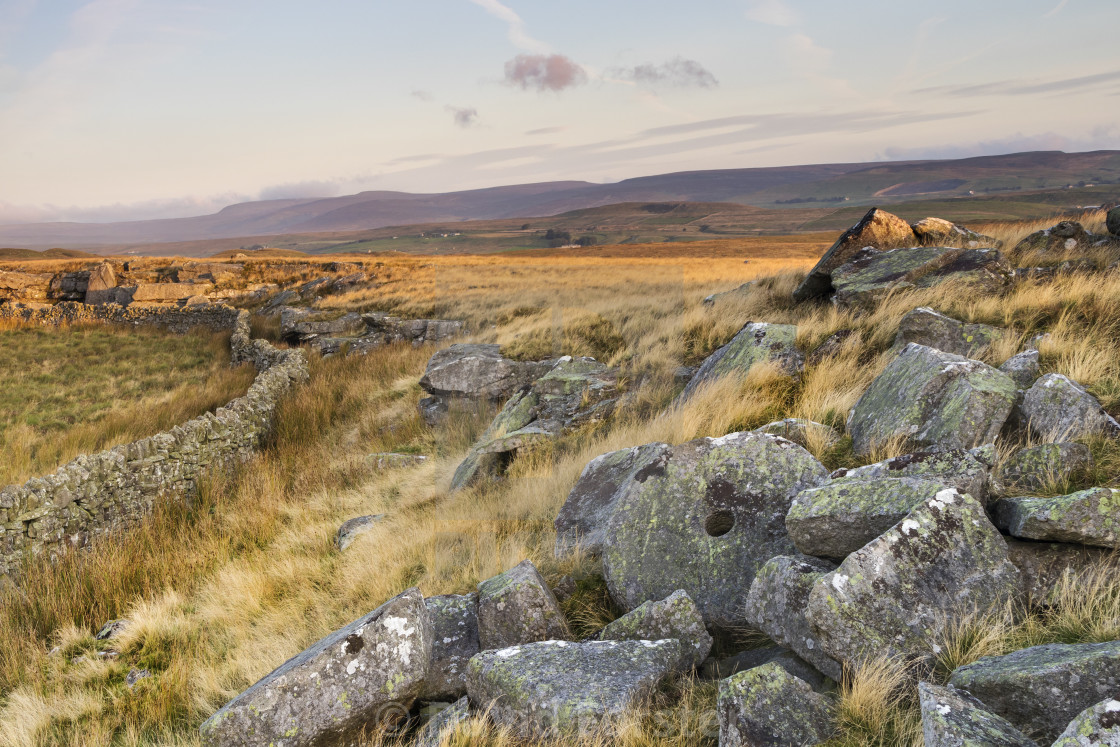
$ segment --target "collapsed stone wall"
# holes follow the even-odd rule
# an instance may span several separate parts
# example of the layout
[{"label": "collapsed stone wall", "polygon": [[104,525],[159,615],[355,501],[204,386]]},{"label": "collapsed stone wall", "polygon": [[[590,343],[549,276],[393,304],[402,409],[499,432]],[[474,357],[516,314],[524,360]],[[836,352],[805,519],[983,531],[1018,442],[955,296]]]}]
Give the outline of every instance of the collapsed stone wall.
[{"label": "collapsed stone wall", "polygon": [[[97,537],[137,523],[160,502],[189,499],[195,493],[200,478],[214,470],[227,469],[250,458],[271,432],[280,400],[294,385],[308,380],[307,356],[300,350],[278,350],[264,340],[251,340],[248,313],[227,308],[194,311],[187,309],[159,310],[166,326],[173,329],[192,315],[196,325],[207,326],[232,314],[231,350],[233,363],[251,362],[259,372],[246,394],[217,409],[164,432],[91,455],[82,455],[51,474],[0,490],[0,574],[11,575],[26,555],[48,554],[53,559],[66,550],[87,545]],[[108,321],[144,322],[131,318],[134,310],[118,308],[118,313],[107,307],[86,317],[86,311],[75,311],[83,321],[98,318],[99,313],[107,312]],[[54,323],[55,315],[47,313],[43,323]],[[28,320],[41,320],[37,313]]]},{"label": "collapsed stone wall", "polygon": [[239,318],[239,310],[222,304],[204,304],[183,307],[134,305],[126,307],[115,304],[93,305],[76,302],[62,302],[52,305],[0,303],[0,319],[9,319],[33,324],[57,326],[67,324],[113,324],[155,326],[177,333],[200,327],[216,331],[229,331],[236,328]]}]

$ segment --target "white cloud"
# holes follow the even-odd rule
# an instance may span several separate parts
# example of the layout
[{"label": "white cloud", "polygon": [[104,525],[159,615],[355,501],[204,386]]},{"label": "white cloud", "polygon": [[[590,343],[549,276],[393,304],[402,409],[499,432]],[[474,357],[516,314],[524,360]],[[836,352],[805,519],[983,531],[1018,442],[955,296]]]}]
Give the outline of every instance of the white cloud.
[{"label": "white cloud", "polygon": [[530,52],[542,54],[552,51],[548,44],[529,36],[523,21],[517,13],[507,6],[497,0],[469,0],[485,10],[490,14],[507,24],[507,35],[511,43],[520,49]]},{"label": "white cloud", "polygon": [[1069,0],[1060,0],[1060,2],[1052,9],[1046,13],[1041,17],[1048,18],[1052,17],[1056,15],[1064,9],[1068,5]]},{"label": "white cloud", "polygon": [[752,0],[746,13],[746,17],[750,20],[769,25],[784,27],[789,27],[798,24],[800,20],[800,15],[786,3],[781,0]]}]

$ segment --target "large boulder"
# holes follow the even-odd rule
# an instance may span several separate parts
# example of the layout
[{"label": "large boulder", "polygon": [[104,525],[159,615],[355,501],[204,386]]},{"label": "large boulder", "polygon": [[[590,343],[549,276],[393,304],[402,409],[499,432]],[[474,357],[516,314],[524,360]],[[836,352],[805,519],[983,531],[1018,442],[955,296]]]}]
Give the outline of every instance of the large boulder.
[{"label": "large boulder", "polygon": [[988,711],[983,704],[968,694],[951,687],[942,687],[926,682],[920,682],[918,688],[925,747],[1038,747],[1036,743],[1027,737],[1007,720]]},{"label": "large boulder", "polygon": [[1016,497],[1004,498],[995,504],[996,523],[1013,536],[1018,538],[1072,543],[1120,549],[1120,490],[1101,487],[1096,487],[1067,495],[1048,498]]},{"label": "large boulder", "polygon": [[662,601],[644,603],[637,608],[607,625],[598,635],[598,640],[654,640],[673,639],[679,641],[682,652],[678,668],[684,670],[697,666],[704,661],[711,649],[713,640],[706,630],[703,620],[695,604],[683,590],[678,590]]},{"label": "large boulder", "polygon": [[981,501],[987,499],[990,473],[997,454],[993,443],[970,449],[924,450],[856,468],[841,468],[831,474],[832,482],[855,481],[864,481],[882,478],[917,478],[938,482],[948,487],[953,487]]},{"label": "large boulder", "polygon": [[1104,410],[1099,401],[1079,384],[1060,374],[1052,373],[1041,377],[1025,393],[1013,416],[1020,426],[1026,428],[1035,438],[1051,442],[1066,441],[1090,435],[1120,436],[1120,424]]},{"label": "large boulder", "polygon": [[1041,374],[1040,361],[1040,352],[1036,349],[1031,349],[1019,353],[1009,358],[999,366],[999,370],[1007,374],[1015,383],[1020,390],[1028,389],[1038,378]]},{"label": "large boulder", "polygon": [[928,661],[940,636],[964,612],[962,600],[979,613],[1002,605],[1018,593],[1018,571],[1008,560],[1006,544],[986,515],[982,505],[969,496],[947,488],[911,511],[902,521],[851,555],[834,571],[818,579],[811,590],[805,614],[823,652],[851,667],[876,656],[899,656],[916,661]]},{"label": "large boulder", "polygon": [[555,361],[528,362],[514,361],[501,355],[500,346],[495,344],[454,344],[432,356],[420,381],[421,387],[430,394],[451,402],[486,402],[495,403],[505,400],[514,392],[530,384],[553,367]]},{"label": "large boulder", "polygon": [[839,481],[804,491],[795,498],[785,520],[787,531],[799,551],[807,555],[822,557],[842,558],[862,547],[901,520],[916,506],[932,498],[946,486],[942,483],[914,478],[881,478],[864,481]]},{"label": "large boulder", "polygon": [[510,570],[478,584],[478,638],[482,651],[538,641],[569,638],[570,633],[562,611],[553,593],[530,561],[525,560]]},{"label": "large boulder", "polygon": [[809,684],[790,674],[776,663],[769,663],[735,675],[720,682],[717,703],[717,713],[720,727],[719,742],[720,747],[755,747],[763,745],[815,745],[827,740],[832,730],[832,702],[828,697],[813,691]]},{"label": "large boulder", "polygon": [[932,217],[928,217],[910,225],[919,244],[930,246],[951,246],[961,248],[1001,248],[1002,242],[992,237],[985,235],[943,219]]},{"label": "large boulder", "polygon": [[755,571],[771,557],[794,552],[783,521],[795,494],[824,482],[828,471],[802,447],[777,437],[748,433],[735,433],[717,439],[705,438],[679,445],[623,486],[608,526],[603,555],[604,574],[613,600],[628,610],[683,589],[694,600],[709,626],[734,627],[742,623],[742,606]]},{"label": "large boulder", "polygon": [[817,558],[787,555],[772,558],[757,571],[745,604],[745,618],[747,623],[763,632],[778,644],[791,650],[822,673],[839,682],[843,673],[842,665],[821,650],[804,614],[810,591],[817,580],[836,568],[836,564]]},{"label": "large boulder", "polygon": [[918,240],[909,224],[899,217],[873,207],[856,225],[844,232],[821,258],[794,292],[794,299],[799,302],[827,295],[832,291],[832,272],[850,260],[867,246],[879,251],[914,245]]},{"label": "large boulder", "polygon": [[757,362],[772,361],[787,373],[795,374],[804,366],[804,357],[796,346],[797,327],[793,325],[751,322],[745,325],[733,339],[707,358],[679,396],[678,401],[684,401],[700,388],[732,372],[747,373]]},{"label": "large boulder", "polygon": [[462,696],[466,691],[467,662],[480,651],[478,608],[479,598],[477,592],[466,595],[449,595],[430,597],[425,600],[433,635],[429,669],[423,694],[425,700],[449,700]]},{"label": "large boulder", "polygon": [[97,305],[116,302],[116,289],[118,282],[113,266],[106,262],[99,265],[90,271],[84,302]]},{"label": "large boulder", "polygon": [[305,308],[287,307],[280,312],[280,334],[283,339],[294,344],[305,343],[323,337],[358,335],[366,330],[366,325],[360,314],[355,312],[343,313],[332,311],[317,311]]},{"label": "large boulder", "polygon": [[203,744],[209,747],[262,746],[281,744],[290,747],[338,742],[354,737],[365,728],[406,717],[411,704],[423,690],[431,651],[432,635],[424,600],[415,587],[393,598],[372,612],[324,638],[276,669],[216,712],[200,728]]},{"label": "large boulder", "polygon": [[655,641],[595,641],[580,643],[548,641],[480,653],[469,662],[468,689],[471,703],[480,710],[486,710],[497,725],[510,727],[522,739],[536,739],[579,734],[608,735],[619,721],[643,705],[660,682],[674,672],[680,657],[679,643],[671,640]]},{"label": "large boulder", "polygon": [[1109,747],[1120,747],[1120,701],[1113,697],[1109,697],[1082,712],[1071,722],[1052,747],[1088,747],[1092,746]]},{"label": "large boulder", "polygon": [[1120,640],[1107,643],[1083,644],[1048,644],[1020,650],[1004,656],[986,657],[955,670],[950,677],[950,685],[966,690],[985,704],[990,710],[1006,719],[1023,731],[1048,743],[1057,739],[1075,717],[1085,709],[1120,692]]},{"label": "large boulder", "polygon": [[866,250],[854,256],[851,261],[832,272],[832,283],[835,290],[834,300],[838,305],[862,307],[870,306],[890,293],[911,289],[931,288],[948,281],[973,287],[981,291],[993,292],[1009,282],[1012,277],[1011,270],[997,249],[959,249],[948,247],[912,247],[880,252],[873,250]]},{"label": "large boulder", "polygon": [[967,357],[971,357],[1002,337],[1003,331],[993,326],[982,324],[965,323],[939,313],[927,307],[919,307],[906,314],[900,322],[894,344],[895,348],[901,350],[911,342],[930,347],[949,353]]},{"label": "large boulder", "polygon": [[1000,464],[995,479],[1002,493],[1011,490],[1031,490],[1062,482],[1074,475],[1092,468],[1093,461],[1090,449],[1084,444],[1073,442],[1063,442],[1031,446],[1018,449]]},{"label": "large boulder", "polygon": [[555,557],[564,557],[579,548],[584,552],[593,555],[601,554],[607,524],[622,486],[628,481],[641,474],[642,470],[667,455],[672,447],[661,443],[652,443],[600,455],[587,464],[554,521],[557,537],[555,547]]},{"label": "large boulder", "polygon": [[1016,402],[1017,392],[1014,382],[1005,374],[981,362],[911,343],[886,368],[871,384],[858,401],[848,418],[848,428],[856,454],[869,454],[876,446],[897,438],[920,447],[935,447],[940,449],[969,448],[994,441]]}]

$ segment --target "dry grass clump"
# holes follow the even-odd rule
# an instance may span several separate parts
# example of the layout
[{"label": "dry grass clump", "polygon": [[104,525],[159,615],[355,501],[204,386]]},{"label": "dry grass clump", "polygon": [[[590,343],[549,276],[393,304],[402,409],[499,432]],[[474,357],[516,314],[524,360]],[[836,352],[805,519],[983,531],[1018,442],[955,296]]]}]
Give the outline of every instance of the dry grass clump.
[{"label": "dry grass clump", "polygon": [[835,736],[826,743],[830,747],[920,747],[923,743],[920,712],[918,708],[913,670],[903,662],[892,658],[878,658],[863,662],[852,672],[848,672],[841,687],[834,713]]}]

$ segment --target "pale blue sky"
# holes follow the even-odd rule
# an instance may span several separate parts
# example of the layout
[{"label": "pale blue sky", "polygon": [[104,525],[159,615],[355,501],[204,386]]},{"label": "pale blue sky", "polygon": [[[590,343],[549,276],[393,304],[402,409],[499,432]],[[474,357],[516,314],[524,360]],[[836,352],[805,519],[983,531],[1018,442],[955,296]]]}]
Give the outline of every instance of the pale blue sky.
[{"label": "pale blue sky", "polygon": [[0,220],[95,219],[195,214],[248,198],[342,194],[368,189],[439,191],[558,179],[601,181],[680,170],[970,155],[1037,149],[1120,148],[1120,4],[1113,0],[952,0],[922,3],[782,0],[715,0],[711,2],[483,0],[0,0]]}]

